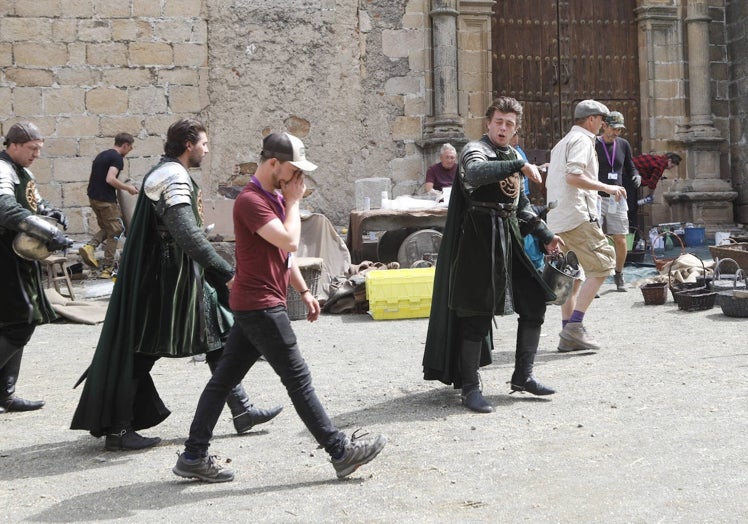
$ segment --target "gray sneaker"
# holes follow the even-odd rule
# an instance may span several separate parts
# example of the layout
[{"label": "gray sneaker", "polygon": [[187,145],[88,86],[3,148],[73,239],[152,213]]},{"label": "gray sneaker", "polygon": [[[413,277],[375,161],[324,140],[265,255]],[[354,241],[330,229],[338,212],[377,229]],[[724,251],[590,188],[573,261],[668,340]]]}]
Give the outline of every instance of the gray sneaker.
[{"label": "gray sneaker", "polygon": [[355,431],[350,438],[346,437],[344,444],[344,453],[342,457],[338,459],[331,459],[338,478],[343,478],[351,474],[361,466],[373,460],[383,449],[387,441],[387,437],[381,434],[372,439],[361,440],[365,433],[359,437]]},{"label": "gray sneaker", "polygon": [[184,454],[179,454],[178,461],[172,470],[175,475],[186,478],[195,478],[203,481],[215,483],[222,482],[228,482],[234,480],[234,474],[233,470],[226,468],[217,462],[217,458],[214,455],[201,457],[197,459],[191,460],[184,457]]},{"label": "gray sneaker", "polygon": [[627,290],[625,286],[625,283],[623,273],[619,272],[615,272],[614,277],[614,282],[616,286],[618,292],[627,292]]},{"label": "gray sneaker", "polygon": [[596,350],[600,349],[600,345],[588,335],[582,323],[578,322],[568,323],[563,329],[560,334],[560,339],[558,349],[560,352],[564,352],[584,350]]}]

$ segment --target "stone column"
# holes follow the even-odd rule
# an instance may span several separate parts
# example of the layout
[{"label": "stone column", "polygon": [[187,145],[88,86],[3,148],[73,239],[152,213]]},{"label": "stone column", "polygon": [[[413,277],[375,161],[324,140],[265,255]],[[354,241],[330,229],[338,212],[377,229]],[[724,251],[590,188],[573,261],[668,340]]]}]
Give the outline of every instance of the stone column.
[{"label": "stone column", "polygon": [[432,115],[426,118],[424,128],[424,139],[421,145],[429,153],[434,153],[444,142],[450,142],[457,147],[465,143],[463,121],[458,112],[457,47],[457,0],[431,0],[431,9],[429,13],[431,20],[432,46],[432,86],[433,92]]},{"label": "stone column", "polygon": [[459,99],[459,113],[465,121],[464,130],[468,139],[476,139],[486,132],[485,111],[492,100],[492,24],[494,13],[495,0],[459,0],[458,49],[459,77],[458,87]]},{"label": "stone column", "polygon": [[687,26],[688,44],[689,100],[690,115],[689,132],[693,138],[703,137],[712,138],[719,138],[719,132],[714,126],[711,110],[711,98],[709,62],[709,25],[708,6],[706,0],[689,0],[686,22]]},{"label": "stone column", "polygon": [[710,233],[723,229],[734,221],[732,201],[737,198],[737,194],[726,180],[722,179],[720,169],[720,147],[724,140],[714,125],[711,108],[711,76],[709,68],[709,54],[710,50],[708,4],[707,0],[689,0],[686,20],[688,39],[688,68],[690,120],[677,136],[687,148],[687,178],[677,180],[663,196],[673,209],[673,216],[677,220],[705,225]]}]

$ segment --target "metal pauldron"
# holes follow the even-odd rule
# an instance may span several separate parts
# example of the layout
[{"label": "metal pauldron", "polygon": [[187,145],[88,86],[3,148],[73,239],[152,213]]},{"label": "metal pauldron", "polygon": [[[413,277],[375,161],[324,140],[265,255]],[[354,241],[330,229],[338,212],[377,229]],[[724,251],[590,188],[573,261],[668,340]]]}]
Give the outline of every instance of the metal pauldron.
[{"label": "metal pauldron", "polygon": [[0,160],[0,194],[5,194],[15,196],[15,186],[21,182],[14,168],[4,160]]},{"label": "metal pauldron", "polygon": [[167,162],[158,168],[147,177],[143,187],[147,197],[154,202],[158,202],[163,199],[164,208],[168,208],[177,204],[191,204],[192,192],[193,186],[188,172],[182,165],[176,162]]}]

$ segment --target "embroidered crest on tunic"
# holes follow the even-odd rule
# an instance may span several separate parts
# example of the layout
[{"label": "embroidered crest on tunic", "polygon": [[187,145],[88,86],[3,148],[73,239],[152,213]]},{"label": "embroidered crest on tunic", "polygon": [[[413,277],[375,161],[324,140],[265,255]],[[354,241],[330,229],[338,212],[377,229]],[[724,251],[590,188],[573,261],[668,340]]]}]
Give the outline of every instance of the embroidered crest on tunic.
[{"label": "embroidered crest on tunic", "polygon": [[499,184],[501,190],[504,194],[512,199],[516,198],[519,194],[521,187],[521,180],[518,173],[515,172],[508,177],[500,181]]},{"label": "embroidered crest on tunic", "polygon": [[25,191],[25,196],[30,210],[36,213],[37,209],[36,189],[35,182],[32,180],[28,182]]},{"label": "embroidered crest on tunic", "polygon": [[205,219],[204,216],[204,209],[202,195],[202,191],[200,188],[197,193],[197,206],[198,214],[200,219],[200,223],[203,224]]}]

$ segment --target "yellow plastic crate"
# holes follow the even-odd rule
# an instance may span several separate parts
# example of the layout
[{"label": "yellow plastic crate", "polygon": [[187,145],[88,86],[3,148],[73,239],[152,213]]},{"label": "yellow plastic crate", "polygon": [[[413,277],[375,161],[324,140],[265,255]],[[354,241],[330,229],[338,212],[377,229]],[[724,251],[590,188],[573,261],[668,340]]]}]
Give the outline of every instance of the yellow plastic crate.
[{"label": "yellow plastic crate", "polygon": [[369,312],[375,320],[392,319],[419,318],[428,317],[430,313],[435,267],[409,269],[369,271],[366,275],[366,295],[369,302]]}]

